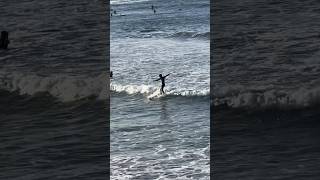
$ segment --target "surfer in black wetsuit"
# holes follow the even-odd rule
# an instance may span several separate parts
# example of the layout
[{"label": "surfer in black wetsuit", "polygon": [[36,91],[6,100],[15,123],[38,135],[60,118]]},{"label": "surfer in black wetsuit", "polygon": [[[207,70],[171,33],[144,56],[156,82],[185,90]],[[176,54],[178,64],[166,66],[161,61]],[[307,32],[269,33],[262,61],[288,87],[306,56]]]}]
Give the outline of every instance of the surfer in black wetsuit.
[{"label": "surfer in black wetsuit", "polygon": [[164,90],[163,89],[165,86],[165,78],[170,75],[170,73],[165,76],[162,76],[162,74],[159,74],[159,79],[158,79],[154,81],[158,81],[161,80],[162,84],[160,91],[162,95],[163,93],[164,95]]}]

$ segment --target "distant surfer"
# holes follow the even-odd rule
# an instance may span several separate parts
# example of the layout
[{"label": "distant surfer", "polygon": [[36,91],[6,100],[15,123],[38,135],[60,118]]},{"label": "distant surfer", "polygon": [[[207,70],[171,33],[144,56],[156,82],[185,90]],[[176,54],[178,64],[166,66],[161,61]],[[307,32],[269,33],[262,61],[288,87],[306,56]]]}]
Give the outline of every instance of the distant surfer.
[{"label": "distant surfer", "polygon": [[9,48],[8,47],[9,42],[10,43],[8,36],[8,32],[7,31],[3,31],[1,32],[0,43],[0,48],[5,49]]},{"label": "distant surfer", "polygon": [[162,84],[160,91],[162,95],[163,93],[164,95],[164,90],[163,89],[165,86],[165,78],[170,75],[170,73],[164,76],[161,75],[163,74],[159,74],[159,79],[158,79],[154,81],[158,81],[161,80]]},{"label": "distant surfer", "polygon": [[156,13],[156,9],[153,9],[154,13],[155,15]]},{"label": "distant surfer", "polygon": [[154,10],[154,6],[152,4],[151,9]]},{"label": "distant surfer", "polygon": [[111,70],[110,74],[110,78],[114,77],[113,76],[113,72]]}]

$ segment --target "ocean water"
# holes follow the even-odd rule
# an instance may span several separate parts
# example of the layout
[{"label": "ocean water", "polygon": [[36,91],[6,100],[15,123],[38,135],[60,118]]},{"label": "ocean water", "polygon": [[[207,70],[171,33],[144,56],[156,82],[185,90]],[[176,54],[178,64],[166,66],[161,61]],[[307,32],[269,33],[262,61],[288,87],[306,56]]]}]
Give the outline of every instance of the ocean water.
[{"label": "ocean water", "polygon": [[[110,86],[111,92],[111,135],[111,179],[209,179],[209,163],[210,95],[210,76],[209,1],[205,0],[171,1],[118,1],[111,1],[111,9],[116,10],[116,14],[112,13],[110,34],[110,68],[113,73]],[[150,100],[146,98],[151,94],[159,92],[160,84],[154,81],[160,73],[165,74],[171,73],[166,79],[165,96],[158,99]],[[152,4],[156,9],[155,15],[151,8]]]},{"label": "ocean water", "polygon": [[320,76],[319,49],[320,40],[318,30],[320,26],[319,15],[319,2],[311,0],[305,1],[257,1],[253,0],[239,1],[231,0],[229,1],[215,1],[213,5],[213,14],[212,49],[213,57],[211,69],[213,81],[212,86],[212,98],[211,105],[213,106],[212,117],[214,121],[213,130],[214,141],[213,145],[214,149],[213,160],[215,162],[214,179],[316,179],[319,174],[315,167],[319,167],[319,126]]},{"label": "ocean water", "polygon": [[107,101],[108,96],[107,85],[108,78],[107,74],[107,23],[106,2],[102,1],[50,1],[46,0],[39,2],[27,1],[0,1],[0,30],[8,30],[10,42],[8,50],[0,50],[0,122],[1,152],[0,179],[106,179],[107,175],[106,151],[108,150],[106,129],[108,116]]}]

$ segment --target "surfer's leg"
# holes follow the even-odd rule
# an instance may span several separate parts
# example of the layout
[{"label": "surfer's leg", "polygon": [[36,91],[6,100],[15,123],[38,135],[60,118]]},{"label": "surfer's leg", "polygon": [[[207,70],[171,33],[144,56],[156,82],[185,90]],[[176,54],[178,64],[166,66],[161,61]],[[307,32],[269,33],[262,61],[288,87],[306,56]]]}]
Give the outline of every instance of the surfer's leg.
[{"label": "surfer's leg", "polygon": [[164,94],[164,90],[162,89],[164,89],[164,85],[162,85],[161,89],[161,93]]}]

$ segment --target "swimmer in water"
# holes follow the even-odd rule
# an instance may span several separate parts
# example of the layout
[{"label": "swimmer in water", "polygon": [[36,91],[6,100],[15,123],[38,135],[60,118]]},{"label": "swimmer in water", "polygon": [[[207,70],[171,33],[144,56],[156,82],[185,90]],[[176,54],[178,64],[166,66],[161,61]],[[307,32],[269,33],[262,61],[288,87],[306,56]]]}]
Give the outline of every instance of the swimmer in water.
[{"label": "swimmer in water", "polygon": [[0,43],[0,49],[7,49],[8,47],[8,45],[10,42],[8,37],[9,33],[7,31],[3,31],[1,32]]}]

